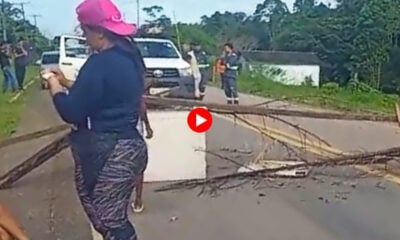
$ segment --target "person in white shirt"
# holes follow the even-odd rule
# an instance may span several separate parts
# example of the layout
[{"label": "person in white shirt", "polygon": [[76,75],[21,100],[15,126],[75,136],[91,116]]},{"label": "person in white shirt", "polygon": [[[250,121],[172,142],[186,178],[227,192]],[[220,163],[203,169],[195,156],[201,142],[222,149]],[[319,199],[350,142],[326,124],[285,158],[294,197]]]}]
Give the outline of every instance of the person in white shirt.
[{"label": "person in white shirt", "polygon": [[190,64],[192,72],[194,79],[194,96],[196,99],[200,99],[200,91],[201,73],[198,64],[196,56],[194,51],[190,45],[185,45],[184,44],[183,49],[185,53],[185,57],[186,61]]}]

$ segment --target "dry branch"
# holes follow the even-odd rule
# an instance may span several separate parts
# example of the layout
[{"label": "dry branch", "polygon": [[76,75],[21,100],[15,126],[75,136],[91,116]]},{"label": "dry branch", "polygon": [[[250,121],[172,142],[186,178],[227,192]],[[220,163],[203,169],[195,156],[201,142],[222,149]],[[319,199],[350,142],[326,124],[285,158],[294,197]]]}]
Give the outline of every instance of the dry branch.
[{"label": "dry branch", "polygon": [[[397,115],[367,114],[335,113],[294,110],[266,108],[262,108],[254,105],[245,106],[247,105],[228,105],[224,104],[210,103],[199,101],[171,98],[166,98],[150,96],[146,96],[146,102],[150,108],[186,107],[187,108],[199,106],[207,107],[211,112],[228,115],[233,115],[237,114],[266,116],[283,123],[317,139],[319,141],[329,146],[327,142],[309,131],[287,121],[272,115],[291,116],[326,119],[360,120],[377,121],[384,121],[397,122]],[[0,149],[15,144],[39,138],[66,130],[69,128],[67,124],[55,126],[49,128],[24,135],[10,138],[0,141]]]},{"label": "dry branch", "polygon": [[0,141],[0,149],[9,146],[19,143],[20,143],[36,139],[49,135],[64,131],[68,129],[70,127],[66,124],[62,124],[64,125],[59,125],[48,128],[34,132],[19,136],[5,139],[5,140]]},{"label": "dry branch", "polygon": [[274,115],[298,117],[322,119],[349,120],[377,121],[386,122],[397,122],[397,118],[395,114],[388,115],[380,114],[362,114],[346,113],[324,112],[320,112],[304,110],[274,109],[276,108],[263,108],[245,105],[229,105],[205,102],[192,100],[169,98],[163,98],[150,96],[146,96],[146,102],[149,106],[166,107],[184,107],[188,108],[201,106],[207,108],[211,112],[225,114],[239,114],[260,115],[267,116]]},{"label": "dry branch", "polygon": [[303,134],[305,138],[308,135],[314,138],[321,143],[325,144],[327,146],[331,147],[331,144],[330,144],[325,140],[320,137],[314,133],[313,133],[306,129],[299,126],[299,124],[295,124],[278,117],[274,116],[267,116],[273,120],[279,121],[280,122],[288,126],[296,129],[297,131],[298,129],[299,134]]},{"label": "dry branch", "polygon": [[[183,189],[192,189],[196,187],[210,184],[214,184],[222,181],[255,177],[269,178],[275,177],[273,173],[286,170],[292,170],[297,168],[310,167],[337,166],[369,165],[372,164],[385,163],[393,159],[393,157],[400,157],[400,147],[396,148],[392,148],[380,151],[363,153],[337,157],[338,158],[320,158],[320,159],[310,163],[305,162],[297,165],[292,165],[271,169],[266,169],[249,172],[243,172],[224,175],[206,179],[182,181],[159,188],[154,191],[159,192]],[[226,157],[218,154],[213,155],[225,160]]]},{"label": "dry branch", "polygon": [[[346,113],[331,113],[293,110],[279,109],[263,108],[251,106],[231,105],[220,104],[181,99],[163,98],[150,96],[146,96],[146,102],[150,108],[161,108],[182,107],[187,108],[199,106],[206,107],[212,112],[217,113],[235,115],[239,114],[258,115],[277,118],[271,115],[291,116],[315,118],[335,119],[358,120],[383,121],[397,121],[396,115],[366,115]],[[35,154],[2,176],[0,176],[0,189],[9,187],[17,181],[64,149],[68,147],[68,143],[67,136],[63,136],[44,147]],[[60,125],[40,131],[17,137],[8,139],[0,142],[0,149],[13,144],[34,139],[58,132],[68,129],[68,125]],[[373,159],[367,157],[361,160],[361,164],[368,164],[374,162]],[[229,178],[229,176],[245,176],[250,173],[242,173],[238,175],[236,174],[220,177],[223,179]],[[327,165],[327,162],[322,163],[316,162],[309,166]],[[343,161],[338,161],[337,164],[348,165],[354,164],[354,162],[346,163]],[[289,170],[288,168],[282,168],[280,169],[274,169],[274,171]],[[398,150],[394,155],[395,158],[400,155]],[[382,160],[388,161],[387,156],[379,159]],[[261,173],[270,173],[269,170]],[[254,176],[254,173],[249,174]]]},{"label": "dry branch", "polygon": [[50,159],[63,150],[68,147],[68,134],[61,137],[50,143],[41,149],[33,155],[0,177],[0,189],[10,188],[14,183],[23,177],[27,174],[41,165]]}]

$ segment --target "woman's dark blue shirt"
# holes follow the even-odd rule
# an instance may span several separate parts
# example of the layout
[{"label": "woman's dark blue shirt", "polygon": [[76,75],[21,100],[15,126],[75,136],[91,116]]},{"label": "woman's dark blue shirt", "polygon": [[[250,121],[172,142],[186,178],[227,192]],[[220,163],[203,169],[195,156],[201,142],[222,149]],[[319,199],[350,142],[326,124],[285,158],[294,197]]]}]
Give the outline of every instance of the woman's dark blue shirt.
[{"label": "woman's dark blue shirt", "polygon": [[56,108],[62,119],[66,122],[78,126],[78,129],[89,128],[95,132],[104,133],[119,133],[127,137],[132,136],[137,136],[137,132],[136,127],[140,109],[140,103],[143,91],[143,83],[141,69],[135,62],[133,56],[129,53],[116,46],[91,56],[81,69],[73,86],[69,89],[69,93],[58,93],[53,97],[53,101]]}]

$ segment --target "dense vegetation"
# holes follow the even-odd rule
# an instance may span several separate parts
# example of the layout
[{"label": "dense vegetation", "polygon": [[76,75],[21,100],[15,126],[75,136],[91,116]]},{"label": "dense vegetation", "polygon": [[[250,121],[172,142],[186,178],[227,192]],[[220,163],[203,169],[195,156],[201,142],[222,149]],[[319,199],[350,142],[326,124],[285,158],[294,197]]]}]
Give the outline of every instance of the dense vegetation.
[{"label": "dense vegetation", "polygon": [[[36,26],[26,19],[24,19],[24,15],[21,9],[15,4],[5,1],[3,5],[0,1],[0,7],[4,13],[5,18],[6,32],[7,41],[12,43],[16,41],[20,37],[24,37],[35,49],[38,52],[44,51],[52,47],[49,40],[44,36]],[[3,31],[4,27],[1,25],[0,37],[2,41],[4,40]]]},{"label": "dense vegetation", "polygon": [[[42,51],[44,51],[50,48],[48,39],[41,34],[38,28],[28,21],[23,19],[23,12],[17,6],[19,5],[14,5],[6,1],[3,6],[0,2],[0,8],[2,8],[4,13],[6,25],[7,41],[13,44],[20,37],[24,37],[30,44],[33,48],[32,57],[35,58],[35,53],[39,54]],[[23,94],[14,102],[9,104],[9,101],[16,93],[3,93],[2,89],[3,77],[2,71],[0,73],[0,139],[8,136],[14,132],[20,117],[20,114],[25,105],[28,94],[31,90],[27,90],[27,94]],[[26,82],[31,81],[37,74],[39,70],[35,67],[31,66],[27,69],[26,78]],[[5,29],[1,25],[0,34],[1,41],[4,41],[3,30]]]},{"label": "dense vegetation", "polygon": [[320,3],[316,4],[314,0],[296,0],[292,12],[282,0],[260,0],[261,3],[255,6],[253,14],[249,15],[241,12],[216,12],[210,16],[203,16],[198,24],[172,23],[171,18],[163,14],[163,7],[155,6],[143,9],[151,19],[143,28],[160,28],[163,34],[169,36],[179,43],[184,43],[194,41],[201,43],[206,50],[218,54],[220,47],[224,42],[229,41],[242,50],[255,50],[311,51],[317,53],[322,62],[322,81],[335,82],[345,87],[351,80],[356,79],[367,84],[372,87],[394,92],[400,88],[400,54],[399,41],[400,19],[400,0],[339,0],[331,6]]}]

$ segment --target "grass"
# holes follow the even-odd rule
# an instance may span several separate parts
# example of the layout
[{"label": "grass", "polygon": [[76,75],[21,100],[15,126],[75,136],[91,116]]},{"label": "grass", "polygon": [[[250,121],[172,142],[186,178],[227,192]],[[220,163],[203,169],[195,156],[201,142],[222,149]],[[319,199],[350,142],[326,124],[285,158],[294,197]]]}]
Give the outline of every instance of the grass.
[{"label": "grass", "polygon": [[[30,88],[25,93],[20,96],[15,102],[11,103],[7,102],[16,94],[14,93],[4,93],[0,90],[0,139],[10,136],[15,130],[19,122],[21,113],[25,105],[28,94],[29,96]],[[25,82],[27,83],[35,77],[36,77],[38,71],[36,67],[28,67],[27,69],[26,78]],[[2,90],[3,82],[3,77],[1,73],[0,80],[0,87]]]},{"label": "grass", "polygon": [[256,75],[242,74],[239,79],[238,86],[240,92],[242,92],[269,98],[276,99],[281,99],[290,102],[319,107],[327,109],[347,111],[358,112],[369,112],[394,113],[394,105],[396,102],[400,103],[400,98],[396,95],[389,95],[381,93],[377,91],[352,90],[344,88],[340,88],[336,85],[330,83],[320,88],[308,86],[299,86],[287,85],[273,81],[261,75]]}]

